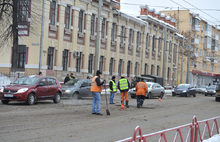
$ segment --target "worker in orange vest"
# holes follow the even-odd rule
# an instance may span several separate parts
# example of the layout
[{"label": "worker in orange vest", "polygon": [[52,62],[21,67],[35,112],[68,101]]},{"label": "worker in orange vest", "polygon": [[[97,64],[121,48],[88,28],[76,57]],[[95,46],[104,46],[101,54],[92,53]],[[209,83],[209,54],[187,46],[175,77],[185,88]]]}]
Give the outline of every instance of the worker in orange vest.
[{"label": "worker in orange vest", "polygon": [[[92,112],[92,114],[100,115],[104,115],[100,113],[100,108],[101,98],[100,94],[102,91],[102,85],[107,81],[103,80],[101,83],[100,75],[103,74],[98,70],[97,69],[96,75],[97,76],[93,77],[91,86],[91,90],[93,97]],[[96,106],[97,104],[97,108]]]},{"label": "worker in orange vest", "polygon": [[136,91],[137,101],[137,108],[141,108],[139,107],[142,106],[144,102],[146,94],[147,92],[148,94],[148,87],[146,83],[145,83],[143,79],[138,83],[137,82],[136,89],[137,93]]}]

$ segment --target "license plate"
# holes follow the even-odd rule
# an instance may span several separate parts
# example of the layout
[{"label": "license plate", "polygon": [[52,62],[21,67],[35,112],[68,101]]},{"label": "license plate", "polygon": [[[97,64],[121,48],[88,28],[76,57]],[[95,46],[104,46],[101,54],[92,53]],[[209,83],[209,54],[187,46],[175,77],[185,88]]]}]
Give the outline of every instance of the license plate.
[{"label": "license plate", "polygon": [[13,94],[4,94],[4,97],[13,97]]},{"label": "license plate", "polygon": [[180,94],[180,92],[176,92],[176,94]]}]

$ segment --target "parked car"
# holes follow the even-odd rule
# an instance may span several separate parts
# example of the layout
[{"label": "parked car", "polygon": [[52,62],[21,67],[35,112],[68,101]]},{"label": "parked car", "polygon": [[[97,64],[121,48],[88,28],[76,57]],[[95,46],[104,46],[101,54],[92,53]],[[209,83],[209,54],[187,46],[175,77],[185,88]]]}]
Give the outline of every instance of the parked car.
[{"label": "parked car", "polygon": [[40,76],[33,75],[31,76],[24,76],[19,78],[11,84],[4,87],[0,90],[0,98],[3,104],[7,104],[11,101],[25,101],[28,103],[26,104],[33,105],[36,101],[43,100],[53,100],[55,104],[56,103],[59,103],[62,95],[61,86],[58,80],[54,77]]},{"label": "parked car", "polygon": [[[148,93],[146,93],[146,97],[150,99],[150,98],[157,97],[161,97],[162,100],[163,97],[165,92],[164,89],[160,84],[151,82],[146,82],[148,87]],[[131,98],[135,98],[136,96],[136,89],[134,88],[130,90],[129,93],[131,97]]]},{"label": "parked car", "polygon": [[197,87],[197,93],[201,93],[204,94],[206,90],[207,86],[205,85],[201,85]]},{"label": "parked car", "polygon": [[69,81],[62,86],[62,89],[63,97],[68,97],[78,99],[84,97],[92,97],[92,95],[91,90],[90,92],[92,80],[88,79],[73,79]]},{"label": "parked car", "polygon": [[216,93],[216,85],[212,85],[207,87],[205,92],[205,96],[209,95],[213,96],[212,95],[214,96]]},{"label": "parked car", "polygon": [[172,90],[172,96],[180,95],[181,96],[190,97],[188,96],[193,95],[193,97],[196,97],[196,88],[193,87],[193,85],[187,84],[180,84]]}]

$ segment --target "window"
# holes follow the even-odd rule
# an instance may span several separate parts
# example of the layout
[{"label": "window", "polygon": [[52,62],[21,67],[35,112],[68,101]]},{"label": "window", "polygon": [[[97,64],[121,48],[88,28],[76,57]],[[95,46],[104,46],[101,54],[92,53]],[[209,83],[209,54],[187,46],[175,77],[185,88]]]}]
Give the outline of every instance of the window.
[{"label": "window", "polygon": [[206,57],[206,52],[207,51],[203,50],[203,56]]},{"label": "window", "polygon": [[194,62],[195,61],[191,60],[191,67],[194,67]]},{"label": "window", "polygon": [[18,50],[17,59],[18,57],[17,63],[17,67],[20,68],[24,68],[25,67],[26,59],[26,46],[24,45],[20,45],[18,46]]},{"label": "window", "polygon": [[200,56],[202,56],[202,49],[200,49]]},{"label": "window", "polygon": [[102,73],[103,72],[104,60],[104,56],[100,56],[99,69]]},{"label": "window", "polygon": [[121,26],[121,32],[120,43],[123,43],[125,34],[125,27],[123,26]]},{"label": "window", "polygon": [[136,62],[135,65],[135,76],[137,76],[138,72],[138,62]]},{"label": "window", "polygon": [[79,22],[78,29],[79,27],[79,32],[83,32],[83,12],[84,11],[80,10],[79,15]]},{"label": "window", "polygon": [[70,6],[67,6],[65,9],[65,28],[69,29],[70,27]]},{"label": "window", "polygon": [[29,13],[29,0],[21,0],[23,1],[19,1],[19,8],[18,8],[20,12],[18,13],[20,13],[19,18],[20,16],[19,20],[21,21],[18,21],[22,23],[23,22],[27,22],[28,21]]},{"label": "window", "polygon": [[46,78],[45,78],[41,79],[42,80],[38,83],[40,83],[44,86],[47,86],[47,82]]},{"label": "window", "polygon": [[110,61],[109,70],[109,74],[112,75],[113,74],[113,70],[114,58],[111,58]]},{"label": "window", "polygon": [[197,35],[197,39],[199,39],[199,35]]},{"label": "window", "polygon": [[118,74],[118,76],[121,76],[122,70],[122,66],[123,60],[121,58],[119,61]]},{"label": "window", "polygon": [[153,75],[154,67],[154,65],[151,65],[151,75]]},{"label": "window", "polygon": [[131,65],[131,61],[128,61],[127,66],[127,77],[130,77],[130,71]]},{"label": "window", "polygon": [[102,29],[101,34],[101,38],[105,38],[106,24],[106,20],[107,19],[103,18],[102,23]]},{"label": "window", "polygon": [[49,47],[48,50],[48,56],[47,65],[49,70],[52,70],[53,68],[53,62],[54,48],[53,47]]},{"label": "window", "polygon": [[146,37],[146,49],[148,49],[148,42],[149,34],[147,34]]},{"label": "window", "polygon": [[201,30],[203,33],[203,28],[204,30],[203,25],[202,23]]},{"label": "window", "polygon": [[140,32],[137,32],[137,39],[136,44],[137,48],[139,48],[140,40]]},{"label": "window", "polygon": [[198,55],[198,48],[196,48],[196,52]]},{"label": "window", "polygon": [[203,70],[205,70],[205,63],[203,63]]},{"label": "window", "polygon": [[167,77],[168,81],[170,77],[170,68],[168,66]]},{"label": "window", "polygon": [[56,85],[56,79],[52,78],[47,78],[48,82],[48,85]]},{"label": "window", "polygon": [[147,72],[147,64],[145,63],[144,73],[146,76]]},{"label": "window", "polygon": [[82,53],[80,51],[80,56],[76,58],[76,72],[80,72],[81,66],[81,57]]},{"label": "window", "polygon": [[92,72],[93,66],[92,68],[93,64],[93,54],[90,54],[89,56],[88,69],[88,73],[92,73]]},{"label": "window", "polygon": [[131,28],[129,31],[129,46],[133,45],[132,44],[133,38],[133,30]]},{"label": "window", "polygon": [[201,35],[201,43],[203,43],[203,37]]},{"label": "window", "polygon": [[112,41],[116,41],[115,40],[116,36],[115,38],[116,28],[116,23],[112,23],[112,27],[111,38]]},{"label": "window", "polygon": [[91,35],[94,35],[95,27],[95,16],[96,15],[92,14],[91,19],[91,30],[90,28]]},{"label": "window", "polygon": [[64,50],[63,53],[63,71],[67,71],[68,57],[68,50]]},{"label": "window", "polygon": [[157,68],[157,76],[159,76],[160,67],[158,65]]},{"label": "window", "polygon": [[55,15],[56,17],[56,1],[52,1],[51,3],[50,10],[50,23],[51,25],[55,25],[56,19]]},{"label": "window", "polygon": [[190,25],[192,25],[192,18],[190,16]]}]

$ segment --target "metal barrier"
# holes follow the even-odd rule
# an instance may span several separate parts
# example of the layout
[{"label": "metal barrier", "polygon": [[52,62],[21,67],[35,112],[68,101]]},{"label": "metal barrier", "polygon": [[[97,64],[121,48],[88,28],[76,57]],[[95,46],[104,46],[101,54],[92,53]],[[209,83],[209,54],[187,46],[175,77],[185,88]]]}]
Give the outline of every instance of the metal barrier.
[{"label": "metal barrier", "polygon": [[[217,131],[217,134],[219,134],[219,129],[217,121],[217,119],[220,119],[220,116],[204,120],[200,121],[197,121],[197,119],[194,115],[192,122],[192,123],[176,127],[157,132],[144,135],[142,135],[142,131],[140,127],[138,126],[135,128],[133,137],[132,137],[117,141],[118,142],[137,142],[135,141],[139,140],[139,142],[147,142],[147,138],[149,138],[155,136],[159,136],[159,138],[158,142],[160,142],[163,140],[166,142],[168,142],[167,139],[166,135],[167,133],[172,131],[176,131],[173,142],[177,142],[176,141],[179,135],[181,142],[184,142],[182,134],[181,129],[186,128],[188,127],[189,129],[185,142],[196,142],[199,140],[202,142],[204,140],[205,132],[208,128],[209,138],[213,136],[214,127],[216,127]],[[205,124],[203,131],[203,133],[201,133],[200,129],[199,124],[203,124],[201,123]],[[213,121],[212,128],[211,130],[210,128],[209,121]],[[139,134],[137,137],[137,132],[139,132]],[[199,135],[199,139],[198,138]]]}]

